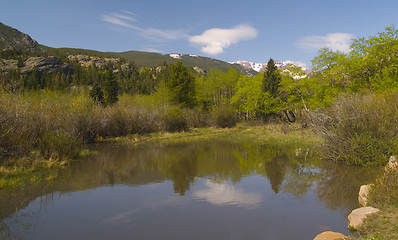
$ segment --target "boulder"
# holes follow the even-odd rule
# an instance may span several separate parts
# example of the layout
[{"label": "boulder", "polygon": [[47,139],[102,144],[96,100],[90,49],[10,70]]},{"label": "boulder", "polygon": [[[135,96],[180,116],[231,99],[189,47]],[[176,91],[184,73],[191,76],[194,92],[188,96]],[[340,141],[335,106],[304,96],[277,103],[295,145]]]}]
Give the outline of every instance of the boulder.
[{"label": "boulder", "polygon": [[342,234],[337,232],[327,231],[317,235],[314,239],[315,240],[333,240],[344,239],[348,239],[348,237]]},{"label": "boulder", "polygon": [[362,185],[360,188],[358,198],[359,204],[364,207],[368,206],[367,203],[368,205],[369,192],[373,184],[369,184],[367,185]]},{"label": "boulder", "polygon": [[369,215],[379,212],[380,210],[376,208],[370,207],[363,207],[354,210],[349,214],[348,218],[349,222],[349,226],[347,227],[357,230],[363,225],[364,221],[367,217]]},{"label": "boulder", "polygon": [[397,157],[393,156],[392,155],[389,159],[389,161],[386,167],[387,168],[394,169],[398,170],[398,162]]}]

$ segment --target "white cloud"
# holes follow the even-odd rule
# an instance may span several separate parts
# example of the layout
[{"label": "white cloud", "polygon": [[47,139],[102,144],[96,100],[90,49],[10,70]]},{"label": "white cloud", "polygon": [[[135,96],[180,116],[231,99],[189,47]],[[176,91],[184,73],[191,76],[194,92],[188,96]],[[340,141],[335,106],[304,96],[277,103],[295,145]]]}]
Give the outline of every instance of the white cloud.
[{"label": "white cloud", "polygon": [[146,38],[155,41],[175,40],[186,39],[189,37],[183,30],[165,29],[167,30],[152,28],[143,28],[136,25],[137,20],[133,13],[127,11],[123,11],[119,13],[112,13],[107,15],[103,15],[99,18],[103,21],[116,25],[128,28],[137,31],[141,34]]},{"label": "white cloud", "polygon": [[257,205],[263,201],[261,193],[249,193],[245,192],[241,189],[235,189],[234,185],[226,184],[219,184],[208,181],[206,182],[207,188],[205,189],[198,190],[193,193],[193,197],[196,198],[203,199],[214,205],[235,205],[246,208],[253,208],[257,206]]},{"label": "white cloud", "polygon": [[322,48],[329,48],[336,51],[346,52],[346,53],[350,51],[350,44],[352,40],[355,36],[353,34],[343,33],[332,33],[324,36],[311,36],[305,37],[301,39],[297,42],[297,46],[304,49],[314,51],[314,50],[318,50]]},{"label": "white cloud", "polygon": [[128,16],[127,16],[124,18],[117,16],[121,14],[112,14],[110,15],[103,15],[99,18],[103,21],[113,24],[118,25],[120,26],[129,28],[138,30],[138,28],[130,23],[129,23],[124,20],[127,20]]},{"label": "white cloud", "polygon": [[155,41],[164,40],[176,40],[187,39],[188,37],[188,35],[182,30],[172,30],[174,29],[166,30],[150,28],[146,28],[148,29],[141,29],[141,31],[145,36],[146,37]]},{"label": "white cloud", "polygon": [[216,55],[223,52],[225,48],[238,43],[241,41],[256,38],[258,34],[257,30],[249,25],[241,24],[230,29],[214,28],[204,31],[201,35],[189,36],[185,30],[177,29],[160,29],[148,27],[149,28],[139,27],[137,17],[134,13],[127,11],[121,11],[119,12],[114,12],[100,17],[101,20],[109,23],[134,30],[138,32],[144,37],[152,41],[159,42],[174,40],[187,40],[191,43],[200,46],[202,52],[212,55]]},{"label": "white cloud", "polygon": [[112,14],[112,15],[120,19],[123,19],[128,21],[137,22],[137,20],[134,16],[133,18],[133,14],[128,12],[124,12],[127,14],[113,13]]},{"label": "white cloud", "polygon": [[214,28],[204,31],[201,35],[197,35],[189,37],[190,42],[197,45],[202,46],[201,51],[208,54],[212,55],[216,55],[221,53],[232,44],[236,44],[241,41],[256,38],[258,34],[257,30],[249,25],[239,25],[229,29]]}]

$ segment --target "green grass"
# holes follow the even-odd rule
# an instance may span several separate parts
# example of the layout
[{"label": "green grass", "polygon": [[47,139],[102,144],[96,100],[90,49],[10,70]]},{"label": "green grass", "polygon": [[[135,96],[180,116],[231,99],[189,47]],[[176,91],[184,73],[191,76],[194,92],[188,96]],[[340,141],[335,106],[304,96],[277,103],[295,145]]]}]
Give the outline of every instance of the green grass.
[{"label": "green grass", "polygon": [[17,188],[22,188],[28,185],[35,184],[43,182],[54,181],[61,178],[66,172],[69,166],[75,162],[88,157],[94,153],[85,149],[80,151],[77,159],[65,159],[61,160],[55,159],[47,159],[41,158],[39,154],[35,152],[32,153],[33,156],[16,159],[11,159],[5,162],[0,165],[0,190],[4,189]]},{"label": "green grass", "polygon": [[322,139],[314,134],[310,129],[297,129],[297,126],[291,126],[290,130],[286,130],[281,124],[271,124],[256,126],[251,126],[246,123],[241,123],[233,128],[225,128],[223,129],[210,127],[206,128],[194,128],[184,132],[177,132],[173,133],[167,132],[157,132],[144,135],[133,134],[122,138],[110,138],[103,141],[112,141],[124,144],[139,144],[148,143],[171,144],[191,142],[197,142],[209,140],[223,140],[231,142],[245,142],[260,143],[272,145],[295,144],[307,144],[312,145],[321,143]]},{"label": "green grass", "polygon": [[358,232],[361,240],[387,240],[398,239],[398,209],[395,207],[385,207],[383,210],[376,214],[369,216],[366,220],[364,225],[360,228]]}]

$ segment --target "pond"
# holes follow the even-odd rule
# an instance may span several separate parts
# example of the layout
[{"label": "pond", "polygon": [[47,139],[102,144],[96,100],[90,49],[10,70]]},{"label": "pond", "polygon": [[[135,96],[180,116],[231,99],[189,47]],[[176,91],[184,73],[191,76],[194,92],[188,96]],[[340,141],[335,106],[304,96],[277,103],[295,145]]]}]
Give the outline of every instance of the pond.
[{"label": "pond", "polygon": [[0,238],[21,239],[183,239],[312,239],[321,232],[329,230],[341,232],[348,235],[346,218],[350,211],[358,206],[357,196],[360,185],[368,183],[374,175],[364,168],[343,166],[318,160],[316,152],[309,147],[260,145],[245,143],[231,143],[223,141],[206,141],[208,142],[165,145],[118,146],[110,144],[100,144],[93,147],[99,152],[92,158],[76,164],[64,172],[60,180],[19,190],[0,192],[0,209],[1,229]]}]

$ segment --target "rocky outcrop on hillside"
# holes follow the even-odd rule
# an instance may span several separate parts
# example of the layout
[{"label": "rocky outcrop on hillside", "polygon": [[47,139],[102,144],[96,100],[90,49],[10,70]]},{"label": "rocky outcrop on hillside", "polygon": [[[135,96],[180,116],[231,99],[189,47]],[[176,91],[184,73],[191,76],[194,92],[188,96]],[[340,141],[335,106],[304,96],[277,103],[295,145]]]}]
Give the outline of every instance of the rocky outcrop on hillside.
[{"label": "rocky outcrop on hillside", "polygon": [[38,71],[43,72],[49,72],[47,73],[56,72],[65,72],[67,71],[69,66],[68,64],[63,62],[59,58],[52,56],[48,56],[50,57],[29,57],[24,63],[25,66],[21,68],[22,73],[23,72],[29,72],[33,70],[35,67]]},{"label": "rocky outcrop on hillside", "polygon": [[109,58],[105,57],[105,58],[89,56],[87,55],[69,55],[68,58],[71,61],[75,61],[81,65],[81,66],[86,67],[92,66],[94,64],[96,68],[98,68],[100,69],[104,67],[109,63],[113,64],[113,65],[121,62],[120,58]]},{"label": "rocky outcrop on hillside", "polygon": [[207,71],[197,66],[193,67],[193,68],[198,74],[202,75],[206,75],[207,73]]},{"label": "rocky outcrop on hillside", "polygon": [[16,29],[10,27],[1,23],[0,24],[0,50],[11,49],[16,49],[25,51],[29,51],[33,52],[38,51],[42,52],[43,50],[38,43],[34,40],[28,35],[21,32]]},{"label": "rocky outcrop on hillside", "polygon": [[19,67],[17,65],[18,61],[16,60],[12,60],[0,59],[0,72],[5,72],[11,70],[15,70]]},{"label": "rocky outcrop on hillside", "polygon": [[6,72],[10,70],[16,70],[19,68],[22,73],[28,73],[32,72],[36,68],[40,72],[52,73],[53,72],[67,72],[69,68],[69,64],[62,62],[62,60],[58,58],[53,56],[47,57],[30,57],[23,61],[22,66],[18,66],[18,60],[10,60],[0,59],[0,72]]}]

